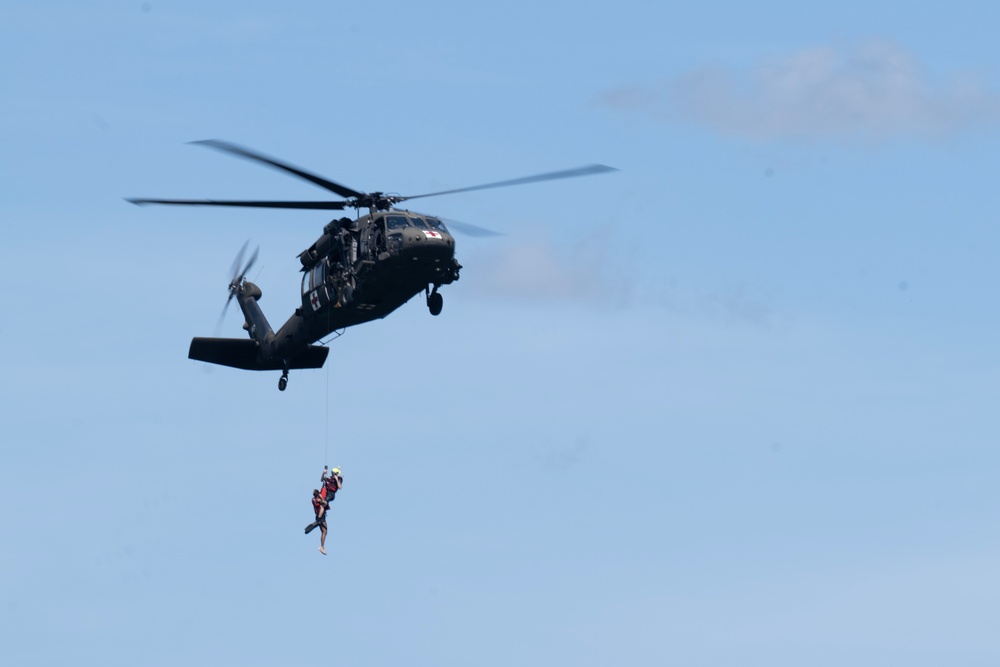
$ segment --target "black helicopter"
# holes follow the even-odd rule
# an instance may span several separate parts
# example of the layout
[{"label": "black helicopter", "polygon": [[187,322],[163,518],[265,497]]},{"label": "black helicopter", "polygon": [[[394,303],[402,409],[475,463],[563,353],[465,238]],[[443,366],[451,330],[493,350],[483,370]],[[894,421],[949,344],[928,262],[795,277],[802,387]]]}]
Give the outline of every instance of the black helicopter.
[{"label": "black helicopter", "polygon": [[[277,332],[273,331],[258,304],[262,291],[245,277],[257,257],[256,250],[245,265],[242,261],[246,245],[234,261],[226,309],[234,297],[243,312],[248,339],[193,337],[188,354],[191,359],[248,370],[282,370],[277,388],[285,390],[290,369],[322,368],[329,352],[327,346],[312,344],[339,330],[386,316],[422,291],[431,315],[440,315],[444,302],[438,288],[458,280],[461,267],[455,258],[455,240],[440,218],[392,208],[398,203],[413,199],[615,171],[610,166],[594,165],[492,183],[413,196],[399,196],[380,192],[362,193],[248,149],[219,140],[192,142],[259,162],[308,181],[346,199],[339,201],[277,201],[133,198],[126,200],[137,205],[156,204],[326,210],[368,209],[368,214],[336,219],[324,226],[322,235],[299,256],[302,267],[302,304]],[[475,236],[493,233],[471,225],[449,221],[453,228]]]}]

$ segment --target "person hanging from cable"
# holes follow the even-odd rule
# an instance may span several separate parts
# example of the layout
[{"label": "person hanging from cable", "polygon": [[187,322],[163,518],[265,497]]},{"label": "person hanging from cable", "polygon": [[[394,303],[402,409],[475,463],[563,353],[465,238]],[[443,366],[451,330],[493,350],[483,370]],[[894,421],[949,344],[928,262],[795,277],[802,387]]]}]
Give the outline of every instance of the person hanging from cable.
[{"label": "person hanging from cable", "polygon": [[322,495],[320,490],[314,489],[312,493],[312,504],[315,514],[315,521],[305,527],[305,534],[309,534],[314,529],[318,527],[321,529],[321,541],[319,551],[326,556],[325,545],[325,540],[327,536],[327,530],[326,513],[329,508],[329,504]]},{"label": "person hanging from cable", "polygon": [[333,501],[337,492],[343,488],[343,479],[340,468],[336,467],[330,470],[325,465],[321,479],[323,486],[321,492],[321,496],[329,502]]}]

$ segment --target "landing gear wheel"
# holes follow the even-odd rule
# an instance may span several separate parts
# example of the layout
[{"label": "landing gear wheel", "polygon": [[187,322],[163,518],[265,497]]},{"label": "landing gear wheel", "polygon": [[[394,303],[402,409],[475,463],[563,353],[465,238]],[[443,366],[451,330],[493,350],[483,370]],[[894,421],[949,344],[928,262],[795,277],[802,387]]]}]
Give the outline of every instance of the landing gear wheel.
[{"label": "landing gear wheel", "polygon": [[287,386],[288,378],[288,374],[286,370],[282,375],[278,383],[278,387],[280,391],[285,391]]},{"label": "landing gear wheel", "polygon": [[432,316],[437,316],[442,312],[443,304],[443,298],[441,294],[436,291],[427,296],[427,305]]}]

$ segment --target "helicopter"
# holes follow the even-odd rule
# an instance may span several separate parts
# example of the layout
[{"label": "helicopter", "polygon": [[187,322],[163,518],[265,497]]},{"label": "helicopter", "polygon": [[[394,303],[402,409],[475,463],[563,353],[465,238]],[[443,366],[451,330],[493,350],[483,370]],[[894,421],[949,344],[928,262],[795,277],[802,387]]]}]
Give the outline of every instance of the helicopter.
[{"label": "helicopter", "polygon": [[[299,254],[302,304],[275,333],[258,304],[263,291],[245,277],[257,259],[256,249],[245,264],[246,243],[234,260],[223,317],[234,298],[242,311],[248,338],[193,337],[188,355],[189,359],[247,370],[282,371],[277,388],[286,390],[290,370],[322,368],[330,348],[317,343],[337,331],[387,316],[422,291],[431,316],[441,314],[444,300],[438,289],[459,279],[461,266],[455,258],[455,240],[442,218],[394,208],[407,200],[610,172],[616,169],[598,164],[474,186],[410,196],[374,192],[363,193],[255,151],[219,139],[191,142],[260,163],[314,184],[344,198],[338,201],[284,201],[128,198],[135,205],[152,204],[322,210],[355,210],[355,218],[340,217],[325,224],[321,237]],[[448,221],[452,228],[470,235],[492,235],[496,233],[467,223]]]}]

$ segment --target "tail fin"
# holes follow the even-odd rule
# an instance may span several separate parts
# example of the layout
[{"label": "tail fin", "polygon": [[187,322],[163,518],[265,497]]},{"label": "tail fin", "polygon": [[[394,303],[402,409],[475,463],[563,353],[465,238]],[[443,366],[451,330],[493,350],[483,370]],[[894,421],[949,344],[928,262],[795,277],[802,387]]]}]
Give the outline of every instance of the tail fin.
[{"label": "tail fin", "polygon": [[[267,371],[287,369],[281,359],[262,361],[258,354],[259,347],[257,341],[246,339],[196,337],[192,339],[189,351],[189,359],[247,370]],[[322,368],[329,352],[328,347],[308,345],[301,353],[288,360],[287,370]]]}]

